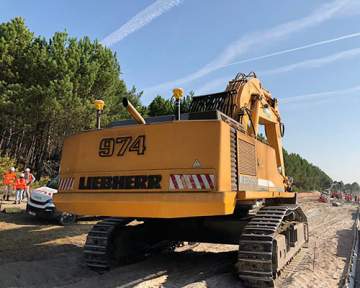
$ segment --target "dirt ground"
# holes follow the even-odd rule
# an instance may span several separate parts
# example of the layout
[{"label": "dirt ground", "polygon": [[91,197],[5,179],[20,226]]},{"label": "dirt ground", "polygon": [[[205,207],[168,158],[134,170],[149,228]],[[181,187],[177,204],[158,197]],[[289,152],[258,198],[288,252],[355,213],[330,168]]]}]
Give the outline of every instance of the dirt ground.
[{"label": "dirt ground", "polygon": [[[233,265],[236,260],[237,246],[229,245],[201,244],[191,249],[185,247],[173,252],[162,253],[135,264],[117,268],[101,275],[86,268],[82,259],[82,249],[88,232],[95,221],[82,221],[75,225],[64,227],[56,225],[56,223],[40,221],[25,214],[10,214],[0,213],[0,287],[99,287],[103,288],[112,287],[123,288],[134,287],[138,288],[153,287],[192,287],[196,288],[209,287],[242,287],[233,273]],[[332,207],[328,204],[316,202],[316,197],[302,197],[301,204],[308,217],[310,228],[310,240],[309,247],[302,250],[282,273],[277,282],[277,287],[318,287],[337,287],[344,269],[346,258],[351,248],[353,218],[357,209],[353,206],[347,205],[340,207]]]}]

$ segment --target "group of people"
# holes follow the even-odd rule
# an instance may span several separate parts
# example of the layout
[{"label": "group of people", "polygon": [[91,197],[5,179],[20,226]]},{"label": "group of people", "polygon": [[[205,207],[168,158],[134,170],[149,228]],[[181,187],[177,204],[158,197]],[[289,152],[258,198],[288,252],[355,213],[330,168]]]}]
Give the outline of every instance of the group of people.
[{"label": "group of people", "polygon": [[34,176],[31,172],[30,168],[26,168],[25,171],[18,174],[16,173],[16,169],[12,166],[3,176],[3,183],[5,190],[3,196],[3,200],[10,201],[10,196],[15,192],[15,199],[14,204],[20,204],[20,202],[26,198],[29,199],[30,197],[30,191],[32,183],[36,180]]}]

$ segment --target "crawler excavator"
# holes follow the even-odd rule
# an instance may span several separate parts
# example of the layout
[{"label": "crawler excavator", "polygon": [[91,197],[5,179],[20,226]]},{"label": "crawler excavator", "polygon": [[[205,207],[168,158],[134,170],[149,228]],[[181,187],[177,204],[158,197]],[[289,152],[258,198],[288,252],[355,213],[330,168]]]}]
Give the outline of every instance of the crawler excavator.
[{"label": "crawler excavator", "polygon": [[[296,194],[291,191],[291,181],[285,175],[281,138],[284,133],[284,126],[281,121],[277,100],[264,88],[254,73],[247,75],[239,73],[227,86],[224,92],[194,97],[190,106],[190,112],[144,119],[126,98],[123,102],[133,119],[115,122],[106,128],[82,132],[65,139],[61,160],[59,193],[54,197],[58,209],[80,215],[95,215],[108,217],[95,224],[88,234],[84,250],[85,259],[90,269],[108,269],[114,265],[131,263],[164,247],[170,248],[179,241],[238,244],[239,248],[236,269],[238,277],[249,287],[274,287],[274,280],[283,268],[308,241],[308,228],[307,219],[300,207],[296,204]],[[181,96],[179,89],[174,89],[176,98]]]}]

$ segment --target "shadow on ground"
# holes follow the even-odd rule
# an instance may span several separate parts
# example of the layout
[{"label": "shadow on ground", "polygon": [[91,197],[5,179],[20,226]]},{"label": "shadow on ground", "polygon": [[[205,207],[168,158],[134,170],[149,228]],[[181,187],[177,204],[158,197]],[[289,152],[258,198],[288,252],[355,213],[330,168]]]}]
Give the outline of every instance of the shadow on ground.
[{"label": "shadow on ground", "polygon": [[[349,228],[351,229],[344,229],[337,232],[338,242],[337,251],[337,255],[338,257],[342,257],[346,263],[344,270],[341,277],[340,278],[339,283],[339,287],[344,285],[343,280],[345,277],[347,273],[348,266],[350,258],[351,250],[352,249],[354,232],[353,227]],[[355,221],[357,217],[357,212],[353,212],[352,215],[352,219]]]},{"label": "shadow on ground", "polygon": [[236,251],[215,253],[187,251],[188,252],[171,252],[159,254],[151,257],[141,262],[126,266],[116,268],[101,275],[78,281],[64,287],[71,288],[79,287],[81,288],[90,287],[115,287],[120,288],[143,287],[162,287],[166,288],[181,287],[243,287],[236,277],[234,269],[237,253]]},{"label": "shadow on ground", "polygon": [[0,213],[0,264],[21,261],[30,261],[40,259],[45,259],[53,257],[56,253],[65,252],[76,252],[81,253],[81,251],[86,235],[93,225],[93,223],[80,223],[69,226],[54,225],[53,221],[40,220],[24,213],[18,214],[8,214]]},{"label": "shadow on ground", "polygon": [[[353,227],[352,227],[348,229],[339,230],[336,234],[339,240],[338,242],[337,251],[337,256],[339,257],[343,257],[347,259],[348,259],[349,256],[351,251],[353,238]],[[357,216],[357,212],[353,212],[352,214],[352,218],[355,222],[355,220]]]}]

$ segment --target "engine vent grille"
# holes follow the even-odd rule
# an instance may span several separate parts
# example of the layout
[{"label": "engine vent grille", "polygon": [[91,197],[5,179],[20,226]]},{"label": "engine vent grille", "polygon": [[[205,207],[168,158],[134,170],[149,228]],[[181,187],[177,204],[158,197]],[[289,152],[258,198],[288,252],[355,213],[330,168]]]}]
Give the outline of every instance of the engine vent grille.
[{"label": "engine vent grille", "polygon": [[231,154],[230,152],[231,158],[231,175],[232,191],[237,191],[238,189],[238,168],[237,145],[237,130],[233,128],[229,128],[231,129],[230,136],[230,144]]},{"label": "engine vent grille", "polygon": [[238,170],[239,174],[249,175],[254,176],[256,176],[256,163],[255,146],[252,144],[247,142],[240,139],[238,139]]}]

